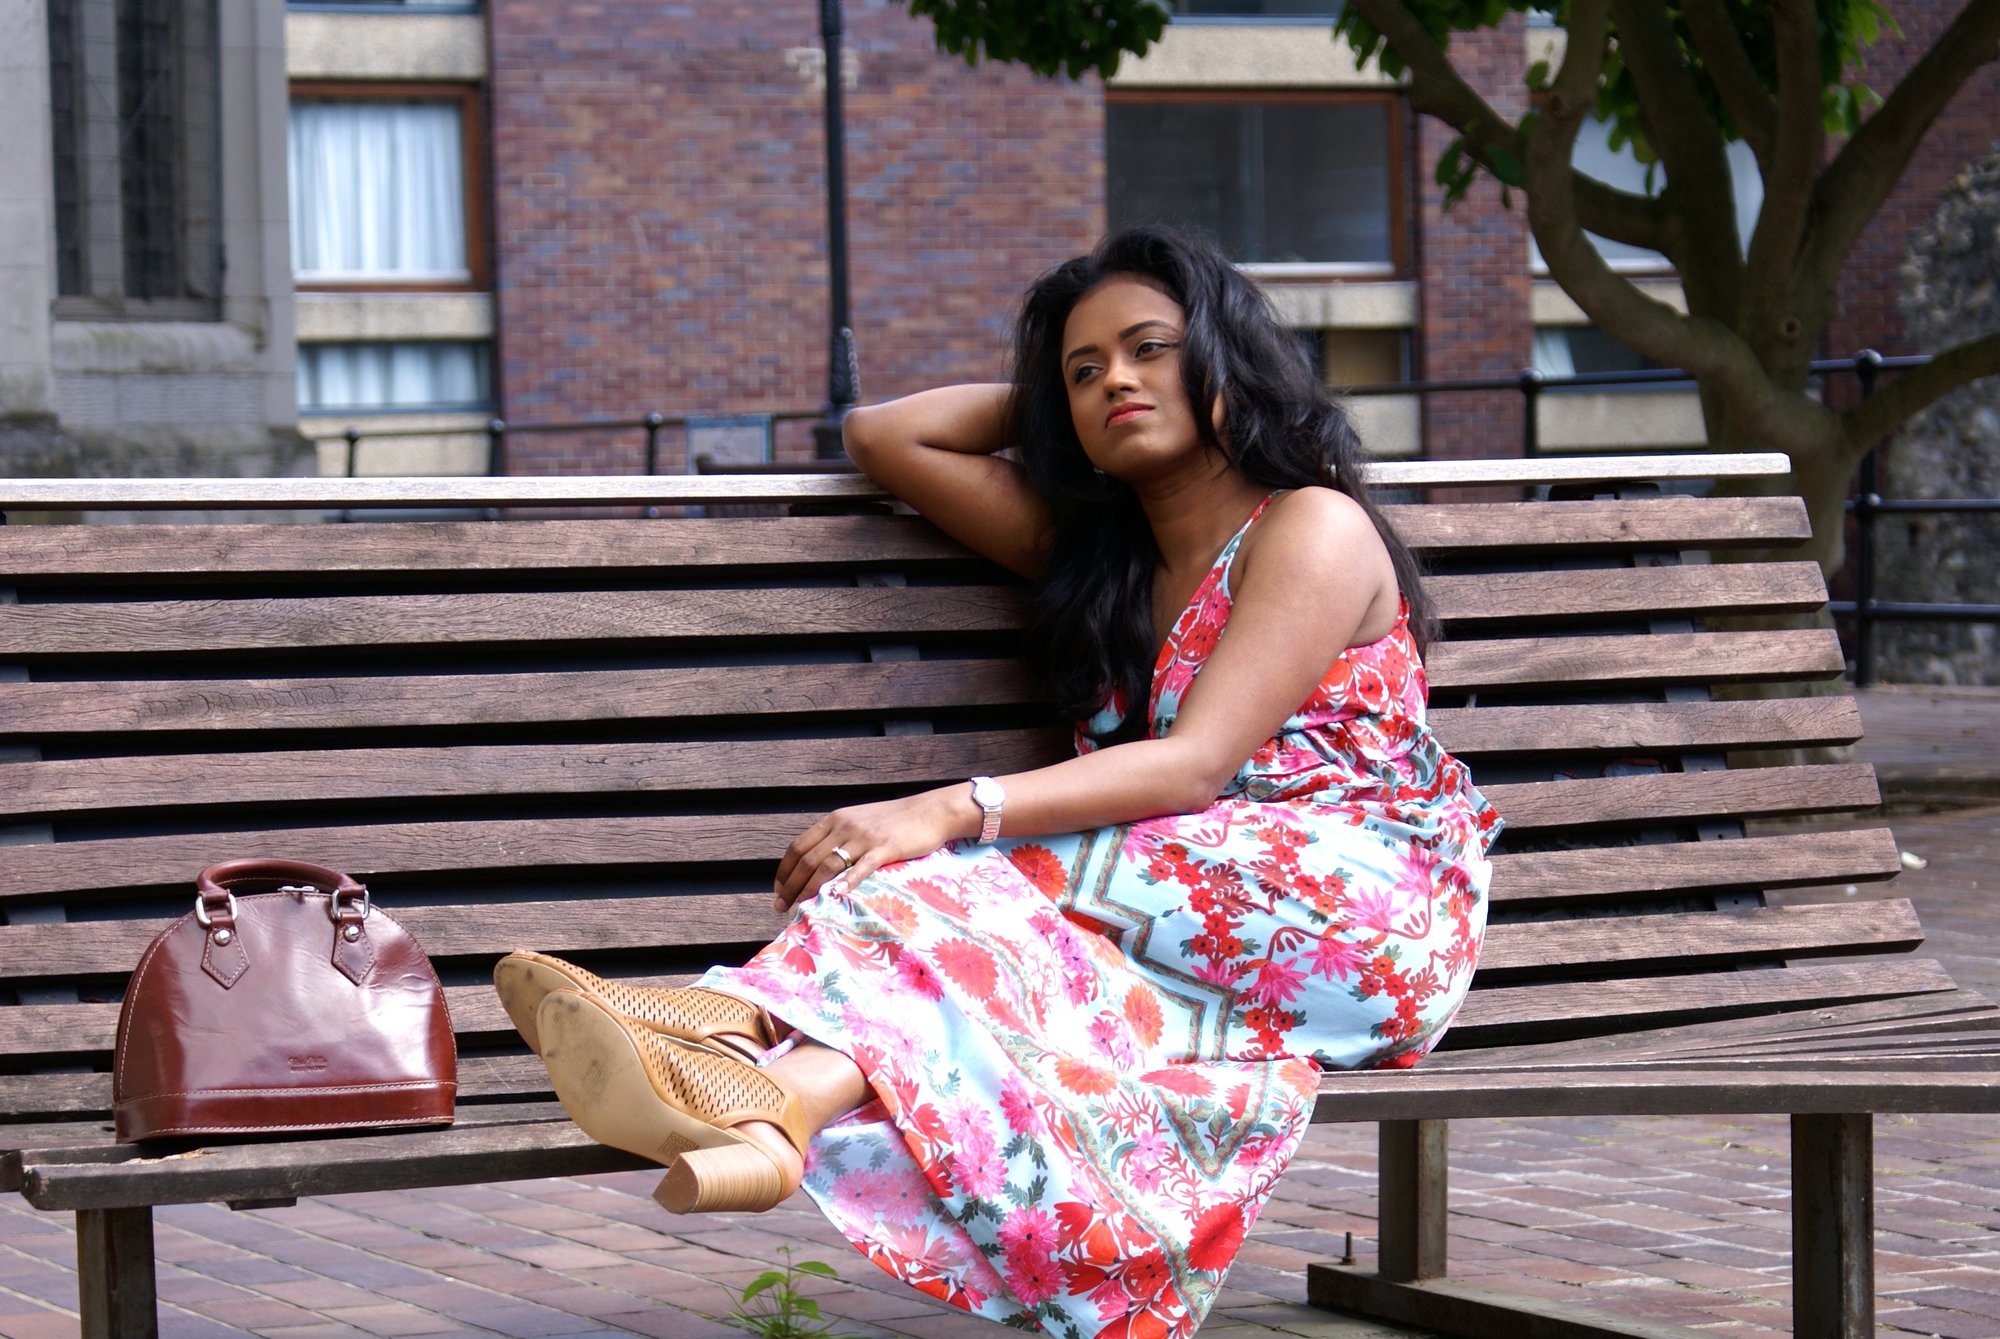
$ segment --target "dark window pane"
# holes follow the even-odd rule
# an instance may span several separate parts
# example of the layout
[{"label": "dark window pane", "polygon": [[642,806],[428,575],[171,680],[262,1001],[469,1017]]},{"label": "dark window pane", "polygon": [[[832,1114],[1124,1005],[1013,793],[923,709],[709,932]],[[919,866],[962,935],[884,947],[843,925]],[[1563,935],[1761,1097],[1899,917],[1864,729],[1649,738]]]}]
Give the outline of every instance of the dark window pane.
[{"label": "dark window pane", "polygon": [[120,0],[118,10],[118,86],[121,141],[121,192],[126,296],[142,298],[181,296],[178,161],[177,157],[179,94],[176,57],[179,45],[171,0]]},{"label": "dark window pane", "polygon": [[1232,258],[1242,262],[1360,262],[1384,264],[1391,262],[1388,103],[1384,101],[1330,103],[1206,101],[1114,102],[1107,106],[1108,211],[1114,228],[1146,221],[1198,227],[1215,235]]},{"label": "dark window pane", "polygon": [[84,270],[84,222],[81,148],[82,134],[80,96],[82,68],[77,0],[49,0],[50,74],[57,286],[59,297],[86,293]]},{"label": "dark window pane", "polygon": [[1170,7],[1175,14],[1195,16],[1248,16],[1321,17],[1330,20],[1338,16],[1341,7],[1338,0],[1174,0]]}]

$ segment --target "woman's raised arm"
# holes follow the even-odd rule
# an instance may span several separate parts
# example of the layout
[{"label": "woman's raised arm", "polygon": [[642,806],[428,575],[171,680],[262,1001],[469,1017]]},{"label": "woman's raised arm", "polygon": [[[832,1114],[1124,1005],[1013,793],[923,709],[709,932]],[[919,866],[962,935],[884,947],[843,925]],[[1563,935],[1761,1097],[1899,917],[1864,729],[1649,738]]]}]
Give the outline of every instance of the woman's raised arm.
[{"label": "woman's raised arm", "polygon": [[1032,578],[1041,576],[1050,539],[1047,508],[1029,486],[1019,464],[995,455],[1004,448],[1003,429],[1009,387],[1001,383],[942,387],[849,412],[842,431],[848,456],[870,477],[956,540],[1013,572]]}]

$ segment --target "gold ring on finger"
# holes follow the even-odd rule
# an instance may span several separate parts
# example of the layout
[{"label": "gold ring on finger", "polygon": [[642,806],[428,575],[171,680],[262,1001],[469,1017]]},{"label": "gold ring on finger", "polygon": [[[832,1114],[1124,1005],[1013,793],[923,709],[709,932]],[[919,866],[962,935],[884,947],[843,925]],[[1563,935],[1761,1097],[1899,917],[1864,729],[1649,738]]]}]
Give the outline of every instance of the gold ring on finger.
[{"label": "gold ring on finger", "polygon": [[832,849],[832,854],[842,862],[844,868],[851,868],[857,863],[855,857],[841,847],[837,846]]}]

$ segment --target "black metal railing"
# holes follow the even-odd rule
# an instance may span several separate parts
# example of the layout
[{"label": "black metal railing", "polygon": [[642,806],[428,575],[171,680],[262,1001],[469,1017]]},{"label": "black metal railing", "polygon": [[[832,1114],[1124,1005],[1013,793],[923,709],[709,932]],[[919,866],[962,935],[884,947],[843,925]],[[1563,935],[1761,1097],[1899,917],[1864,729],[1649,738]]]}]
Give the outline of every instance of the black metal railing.
[{"label": "black metal railing", "polygon": [[[1880,496],[1877,451],[1872,448],[1859,467],[1856,488],[1845,506],[1856,522],[1853,578],[1855,598],[1829,601],[1831,613],[1852,619],[1852,647],[1857,685],[1873,682],[1875,627],[1882,622],[1933,621],[2000,622],[2000,604],[1881,600],[1876,595],[1877,522],[1882,517],[2000,513],[2000,498],[1887,499]],[[1575,389],[1693,385],[1696,377],[1682,369],[1654,368],[1551,376],[1530,368],[1510,377],[1395,382],[1347,388],[1345,397],[1371,397],[1513,391],[1523,398],[1522,455],[1541,455],[1539,403],[1545,394]],[[346,443],[345,474],[353,475],[361,443],[368,440],[485,434],[488,474],[505,474],[509,437],[609,431],[643,431],[643,473],[657,474],[663,433],[715,421],[712,416],[650,413],[635,418],[516,424],[495,418],[478,428],[395,429],[367,432],[351,426],[338,434],[313,439]],[[1928,355],[1889,357],[1870,349],[1848,358],[1815,360],[1810,371],[1824,385],[1833,376],[1854,375],[1863,399],[1872,394],[1881,376],[1926,364]],[[825,408],[738,416],[743,420],[762,418],[772,423],[823,420]],[[691,440],[684,455],[689,469],[696,467]],[[823,461],[799,469],[828,469]],[[781,465],[727,468],[791,468]]]},{"label": "black metal railing", "polygon": [[[671,428],[686,434],[691,427],[724,421],[747,423],[759,420],[771,423],[820,420],[826,412],[823,408],[724,415],[670,415],[654,411],[631,419],[597,419],[532,423],[510,423],[496,416],[479,425],[390,428],[368,431],[352,425],[335,434],[307,434],[313,442],[341,442],[346,446],[342,474],[355,478],[362,443],[369,441],[413,441],[457,437],[484,436],[487,448],[486,475],[499,477],[507,472],[507,443],[512,437],[609,432],[642,432],[641,473],[658,475],[662,437]],[[684,442],[687,464],[693,466],[692,442]]]}]

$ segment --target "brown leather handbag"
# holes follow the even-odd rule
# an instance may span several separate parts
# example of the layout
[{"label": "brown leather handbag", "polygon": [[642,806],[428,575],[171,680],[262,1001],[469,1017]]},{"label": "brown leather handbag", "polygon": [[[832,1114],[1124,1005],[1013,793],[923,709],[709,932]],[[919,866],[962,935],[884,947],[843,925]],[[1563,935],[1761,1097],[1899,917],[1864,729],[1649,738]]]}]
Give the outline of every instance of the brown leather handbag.
[{"label": "brown leather handbag", "polygon": [[240,860],[202,871],[194,910],[155,937],[128,985],[118,1025],[113,1075],[115,1136],[125,1142],[157,1137],[449,1125],[456,1096],[456,1047],[439,980],[422,948],[350,876],[323,866],[288,860]]}]

